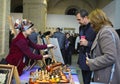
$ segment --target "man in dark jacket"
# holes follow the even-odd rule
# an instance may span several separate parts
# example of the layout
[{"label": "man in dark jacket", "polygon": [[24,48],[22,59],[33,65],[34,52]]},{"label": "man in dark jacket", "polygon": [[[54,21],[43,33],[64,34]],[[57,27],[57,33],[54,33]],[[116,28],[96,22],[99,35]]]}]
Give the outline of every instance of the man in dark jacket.
[{"label": "man in dark jacket", "polygon": [[88,12],[86,10],[82,9],[76,13],[76,17],[80,25],[79,30],[80,44],[79,53],[78,64],[82,71],[82,73],[84,84],[90,84],[91,77],[91,73],[92,73],[89,68],[86,64],[86,57],[87,55],[85,54],[89,54],[90,50],[91,47],[93,42],[96,35],[91,26],[90,22],[88,18]]}]

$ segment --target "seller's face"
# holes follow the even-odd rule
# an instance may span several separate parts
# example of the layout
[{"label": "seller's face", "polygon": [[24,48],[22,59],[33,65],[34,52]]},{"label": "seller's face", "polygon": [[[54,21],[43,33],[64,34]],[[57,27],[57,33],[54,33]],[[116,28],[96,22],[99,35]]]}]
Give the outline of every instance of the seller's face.
[{"label": "seller's face", "polygon": [[82,17],[81,16],[79,12],[76,16],[77,20],[79,23],[79,24],[84,25],[85,21],[84,23],[84,18]]},{"label": "seller's face", "polygon": [[28,29],[27,28],[26,33],[27,35],[31,35],[31,33],[35,31],[34,28],[35,27],[32,27]]}]

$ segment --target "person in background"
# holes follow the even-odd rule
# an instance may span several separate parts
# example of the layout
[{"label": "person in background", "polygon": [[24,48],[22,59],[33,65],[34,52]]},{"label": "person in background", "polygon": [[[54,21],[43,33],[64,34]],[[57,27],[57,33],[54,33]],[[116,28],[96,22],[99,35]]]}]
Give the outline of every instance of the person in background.
[{"label": "person in background", "polygon": [[30,49],[30,47],[37,49],[44,49],[53,47],[55,46],[51,44],[45,45],[38,45],[33,43],[28,37],[34,30],[34,26],[33,28],[34,24],[32,22],[26,19],[22,19],[21,21],[21,19],[17,19],[15,23],[14,27],[20,30],[20,31],[16,37],[12,40],[11,46],[9,52],[9,53],[6,58],[7,59],[5,59],[7,63],[12,65],[17,66],[18,71],[19,75],[21,75],[26,64],[25,63],[26,59],[25,61],[25,56],[27,56],[31,59],[41,60],[43,57],[46,58],[50,56],[48,55],[43,55],[45,56],[39,55],[33,54],[33,53]]},{"label": "person in background", "polygon": [[76,39],[75,34],[70,34],[70,37],[69,38],[71,42],[70,47],[71,45],[72,56],[75,52],[75,37]]},{"label": "person in background", "polygon": [[56,31],[53,35],[53,38],[57,38],[60,49],[64,60],[65,60],[65,55],[64,57],[65,51],[64,53],[65,47],[65,34],[60,31],[62,30],[58,27],[57,29],[56,27]]},{"label": "person in background", "polygon": [[70,66],[72,62],[71,63],[72,59],[72,48],[73,50],[72,45],[72,39],[70,38],[70,34],[68,33],[66,33],[65,46],[65,64]]},{"label": "person in background", "polygon": [[86,53],[88,53],[89,55],[91,47],[93,42],[96,35],[96,34],[93,30],[91,26],[90,22],[88,18],[88,12],[86,10],[82,9],[80,10],[76,13],[76,17],[80,25],[79,30],[80,44],[79,53],[78,64],[81,69],[82,73],[83,79],[84,84],[90,84],[91,77],[91,73],[92,73],[89,68],[87,64],[86,63]]},{"label": "person in background", "polygon": [[91,58],[87,58],[86,62],[90,69],[90,70],[94,71],[94,81],[97,82],[103,83],[106,84],[120,84],[120,40],[118,35],[113,27],[112,23],[111,22],[107,16],[104,12],[104,11],[100,9],[96,9],[92,11],[89,16],[90,22],[92,25],[94,30],[96,31],[97,35],[95,39],[91,48]]},{"label": "person in background", "polygon": [[[40,33],[37,33],[35,29],[34,29],[32,33],[30,33],[32,34],[27,37],[34,43],[37,44],[38,42],[37,38],[39,34]],[[37,53],[37,52],[36,51],[36,53]]]}]

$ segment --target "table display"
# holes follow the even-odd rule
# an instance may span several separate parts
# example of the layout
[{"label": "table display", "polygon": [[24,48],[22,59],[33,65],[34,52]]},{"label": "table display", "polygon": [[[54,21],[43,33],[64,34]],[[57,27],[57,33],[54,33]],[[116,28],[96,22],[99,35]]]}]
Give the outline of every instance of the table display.
[{"label": "table display", "polygon": [[[39,83],[37,84],[41,83],[39,84],[43,83],[47,84],[48,82],[48,84],[53,83],[69,83],[70,81],[67,77],[63,72],[63,68],[65,71],[65,66],[62,66],[62,63],[57,63],[53,64],[46,66],[46,68],[42,70],[35,69],[37,70],[33,72],[30,72],[30,75],[29,84]],[[66,72],[68,70],[69,71],[71,70],[67,69],[66,68]]]},{"label": "table display", "polygon": [[[34,68],[29,71],[24,71],[23,75],[20,76],[21,83],[28,83],[29,81],[29,84],[52,84],[50,83],[59,84],[65,84],[63,83],[68,84],[70,84],[71,80],[70,79],[70,74],[68,72],[64,73],[65,72],[65,68],[67,67],[66,66],[62,66],[63,68],[57,66],[53,68],[53,69],[49,71],[45,70],[42,70],[39,66],[35,66]],[[75,72],[74,73],[74,74],[71,75],[71,78],[74,80],[71,82],[75,82],[72,84],[80,84],[79,81],[77,74],[75,74]],[[73,70],[72,68],[72,72],[73,71],[75,71],[75,69]],[[69,68],[67,69],[66,70],[68,70],[69,72]],[[64,67],[64,71],[63,69]]]}]

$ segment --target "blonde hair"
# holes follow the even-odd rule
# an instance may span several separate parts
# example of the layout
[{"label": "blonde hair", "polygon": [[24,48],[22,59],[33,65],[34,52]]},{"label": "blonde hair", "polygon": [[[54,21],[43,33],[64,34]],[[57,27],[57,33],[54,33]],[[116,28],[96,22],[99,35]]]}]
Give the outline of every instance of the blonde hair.
[{"label": "blonde hair", "polygon": [[100,9],[96,9],[90,13],[88,17],[89,17],[91,23],[95,31],[97,32],[103,27],[101,26],[108,25],[113,26],[111,22],[104,12]]}]

